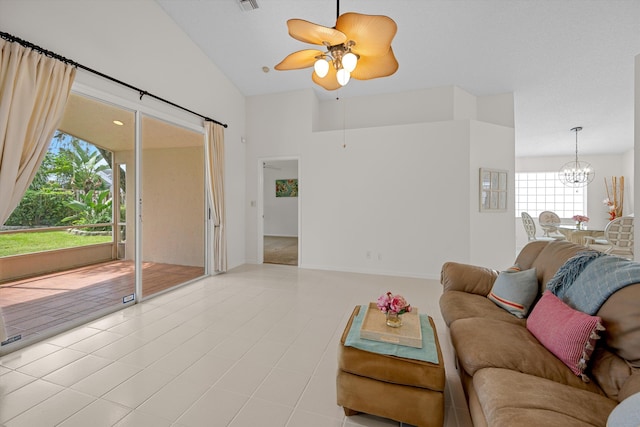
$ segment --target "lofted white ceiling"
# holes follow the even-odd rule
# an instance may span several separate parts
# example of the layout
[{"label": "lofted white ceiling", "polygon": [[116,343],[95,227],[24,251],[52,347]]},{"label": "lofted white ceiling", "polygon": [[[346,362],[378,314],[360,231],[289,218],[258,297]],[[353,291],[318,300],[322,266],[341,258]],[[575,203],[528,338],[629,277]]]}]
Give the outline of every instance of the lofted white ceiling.
[{"label": "lofted white ceiling", "polygon": [[[366,81],[351,80],[338,94],[343,98],[455,85],[476,95],[513,92],[515,102],[516,156],[571,155],[575,148],[575,135],[569,130],[577,125],[584,128],[579,137],[580,154],[622,153],[633,148],[634,128],[634,56],[640,54],[640,0],[341,0],[339,13],[354,12],[392,17],[399,27],[392,45],[400,66],[398,71],[390,77]],[[334,99],[337,94],[320,88],[311,81],[311,69],[275,72],[272,68],[290,52],[313,47],[290,38],[285,22],[292,17],[331,27],[336,23],[336,0],[257,0],[259,9],[243,12],[237,0],[156,0],[165,11],[246,96],[313,88],[320,99]],[[265,66],[272,70],[266,73],[261,69]]]}]

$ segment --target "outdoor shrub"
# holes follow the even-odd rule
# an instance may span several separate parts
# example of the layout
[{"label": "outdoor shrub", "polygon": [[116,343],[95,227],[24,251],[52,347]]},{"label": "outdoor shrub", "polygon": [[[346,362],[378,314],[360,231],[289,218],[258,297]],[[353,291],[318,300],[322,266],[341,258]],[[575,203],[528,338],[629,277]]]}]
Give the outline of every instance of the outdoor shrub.
[{"label": "outdoor shrub", "polygon": [[68,190],[59,190],[43,189],[41,190],[27,190],[21,202],[12,213],[5,223],[5,225],[12,226],[52,226],[63,225],[62,220],[68,216],[73,214],[73,210],[66,205],[73,199],[73,192]]}]

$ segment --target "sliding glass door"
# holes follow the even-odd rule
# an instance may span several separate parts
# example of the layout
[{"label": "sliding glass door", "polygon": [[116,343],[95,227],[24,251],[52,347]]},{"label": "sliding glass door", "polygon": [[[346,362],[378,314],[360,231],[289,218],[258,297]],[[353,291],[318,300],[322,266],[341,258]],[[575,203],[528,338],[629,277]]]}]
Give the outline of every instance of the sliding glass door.
[{"label": "sliding glass door", "polygon": [[141,115],[141,189],[142,289],[142,299],[205,274],[205,188],[204,135],[147,115]]},{"label": "sliding glass door", "polygon": [[0,224],[0,249],[10,248],[0,253],[0,311],[7,334],[0,346],[1,354],[83,323],[204,275],[207,255],[205,248],[207,219],[206,212],[204,133],[160,119],[95,98],[74,92],[70,97],[64,116],[39,175],[8,223]]}]

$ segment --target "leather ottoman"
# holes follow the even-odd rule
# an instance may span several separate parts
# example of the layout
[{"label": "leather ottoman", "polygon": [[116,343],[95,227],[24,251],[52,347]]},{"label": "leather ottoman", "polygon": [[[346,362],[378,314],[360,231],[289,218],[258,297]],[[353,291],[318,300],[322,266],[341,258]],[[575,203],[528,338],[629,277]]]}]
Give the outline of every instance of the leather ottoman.
[{"label": "leather ottoman", "polygon": [[362,350],[344,345],[354,318],[360,310],[360,306],[356,306],[345,328],[338,351],[337,394],[337,404],[342,406],[346,415],[350,416],[362,412],[422,427],[442,426],[444,419],[444,393],[446,378],[443,359],[433,319],[429,317],[429,322],[433,329],[438,358],[438,364],[417,360],[380,354]]}]

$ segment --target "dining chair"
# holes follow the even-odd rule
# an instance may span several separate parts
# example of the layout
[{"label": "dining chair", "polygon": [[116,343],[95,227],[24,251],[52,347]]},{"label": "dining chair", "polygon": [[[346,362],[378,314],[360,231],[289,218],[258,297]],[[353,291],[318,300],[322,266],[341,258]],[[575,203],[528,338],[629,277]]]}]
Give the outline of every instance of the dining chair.
[{"label": "dining chair", "polygon": [[557,240],[564,240],[567,238],[557,230],[561,223],[561,219],[555,212],[549,211],[542,211],[539,216],[539,223],[540,227],[544,230],[543,237],[551,237]]},{"label": "dining chair", "polygon": [[522,221],[529,241],[541,240],[546,241],[553,241],[558,239],[552,237],[540,236],[536,236],[536,226],[534,221],[530,214],[526,212],[522,212],[521,215]]},{"label": "dining chair", "polygon": [[597,249],[597,245],[610,245],[603,252],[622,256],[626,258],[633,259],[634,255],[634,217],[628,216],[623,216],[610,221],[606,226],[604,232],[604,239],[600,239],[589,236],[585,237],[585,244],[592,249]]}]

